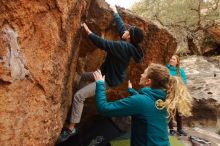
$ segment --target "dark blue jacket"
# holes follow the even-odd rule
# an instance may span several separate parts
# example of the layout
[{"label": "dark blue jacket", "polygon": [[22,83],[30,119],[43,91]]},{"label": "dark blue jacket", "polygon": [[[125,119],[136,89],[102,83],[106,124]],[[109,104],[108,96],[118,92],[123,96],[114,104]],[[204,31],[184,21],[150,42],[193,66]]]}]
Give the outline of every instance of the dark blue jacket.
[{"label": "dark blue jacket", "polygon": [[163,90],[147,88],[142,88],[139,93],[134,90],[129,89],[131,94],[133,95],[123,99],[112,102],[107,102],[104,81],[96,81],[96,103],[98,111],[102,114],[109,117],[118,116],[132,116],[131,135],[131,146],[170,146],[169,141],[167,128],[168,122],[167,116],[168,116],[166,109],[158,110],[155,106],[155,101],[159,99],[164,100],[166,96],[166,92]]},{"label": "dark blue jacket", "polygon": [[[143,56],[141,51],[138,51],[136,47],[130,43],[126,41],[121,40],[117,41],[109,41],[102,38],[93,33],[92,32],[89,36],[90,40],[99,48],[107,52],[107,55],[104,62],[101,66],[101,71],[105,76],[106,81],[109,86],[112,87],[116,86],[120,84],[125,80],[127,73],[127,69],[131,58],[134,58],[135,62],[138,63],[140,62]],[[120,36],[121,37],[126,30],[123,22],[120,16],[116,13],[114,15],[114,19],[116,23]]]}]

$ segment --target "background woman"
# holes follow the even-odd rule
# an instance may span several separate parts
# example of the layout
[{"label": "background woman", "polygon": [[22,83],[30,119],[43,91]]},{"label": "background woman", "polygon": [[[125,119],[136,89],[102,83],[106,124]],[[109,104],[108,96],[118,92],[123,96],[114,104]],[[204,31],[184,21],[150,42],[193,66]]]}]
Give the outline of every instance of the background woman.
[{"label": "background woman", "polygon": [[[177,55],[173,55],[170,60],[169,62],[170,63],[166,65],[169,70],[171,76],[177,76],[182,78],[182,80],[185,84],[187,83],[187,79],[183,68],[180,67],[180,57]],[[182,125],[182,117],[179,112],[177,107],[176,114],[175,118],[176,116],[177,127],[177,134],[180,136],[185,136],[188,134],[183,130]],[[174,127],[174,126],[173,122],[174,118],[171,118],[169,122],[169,130],[170,128],[169,132],[171,136],[175,135],[176,132],[175,131],[173,127]]]}]

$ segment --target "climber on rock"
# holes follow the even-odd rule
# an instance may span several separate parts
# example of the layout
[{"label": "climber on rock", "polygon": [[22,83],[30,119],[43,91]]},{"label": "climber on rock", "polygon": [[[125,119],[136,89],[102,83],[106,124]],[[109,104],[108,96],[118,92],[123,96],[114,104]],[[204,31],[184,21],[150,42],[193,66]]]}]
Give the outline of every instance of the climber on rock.
[{"label": "climber on rock", "polygon": [[[119,15],[115,6],[111,6],[112,11],[114,12],[113,16],[117,26],[119,34],[122,40],[112,41],[106,40],[98,36],[90,30],[84,22],[83,26],[87,33],[89,38],[93,43],[94,45],[103,50],[107,53],[104,63],[101,65],[100,69],[102,74],[105,75],[106,82],[106,86],[109,88],[119,86],[125,79],[127,74],[128,66],[132,57],[136,63],[140,63],[143,57],[143,52],[139,45],[143,41],[144,37],[144,32],[139,28],[135,26],[130,26],[127,30],[120,16]],[[95,78],[94,80],[93,72],[87,72],[82,75],[79,84],[79,88],[84,82],[90,81],[91,83],[85,86],[76,92],[73,99],[71,113],[71,117],[70,122],[67,128],[61,132],[60,136],[58,140],[60,143],[66,140],[72,135],[76,134],[76,127],[75,129],[76,124],[80,122],[81,117],[84,105],[85,99],[91,97],[95,95],[96,85]]]}]

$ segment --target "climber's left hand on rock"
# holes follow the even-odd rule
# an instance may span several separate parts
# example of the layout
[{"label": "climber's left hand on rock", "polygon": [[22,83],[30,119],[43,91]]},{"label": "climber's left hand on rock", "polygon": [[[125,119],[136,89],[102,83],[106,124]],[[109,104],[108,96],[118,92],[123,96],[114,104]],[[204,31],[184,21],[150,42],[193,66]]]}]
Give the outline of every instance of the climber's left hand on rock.
[{"label": "climber's left hand on rock", "polygon": [[88,27],[86,23],[83,23],[82,25],[88,34],[93,33],[91,31]]}]

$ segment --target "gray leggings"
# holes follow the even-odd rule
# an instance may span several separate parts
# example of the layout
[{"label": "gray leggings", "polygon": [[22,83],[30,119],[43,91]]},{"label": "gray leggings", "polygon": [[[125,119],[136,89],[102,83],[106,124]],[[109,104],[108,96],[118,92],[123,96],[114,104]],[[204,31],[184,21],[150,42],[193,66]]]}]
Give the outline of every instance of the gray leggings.
[{"label": "gray leggings", "polygon": [[[94,80],[93,72],[87,72],[83,74],[82,75],[79,84],[80,90],[77,91],[74,96],[72,106],[71,117],[70,122],[73,123],[79,123],[81,118],[82,113],[84,105],[84,103],[85,99],[91,97],[95,95],[96,85],[95,78]],[[86,85],[87,82],[91,82],[90,83]]]}]

